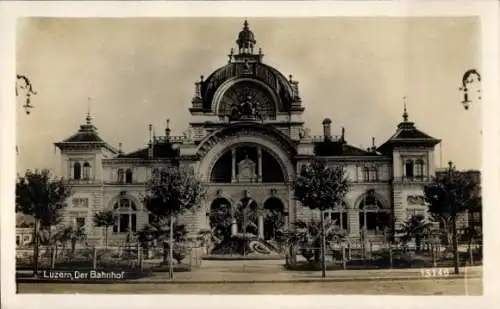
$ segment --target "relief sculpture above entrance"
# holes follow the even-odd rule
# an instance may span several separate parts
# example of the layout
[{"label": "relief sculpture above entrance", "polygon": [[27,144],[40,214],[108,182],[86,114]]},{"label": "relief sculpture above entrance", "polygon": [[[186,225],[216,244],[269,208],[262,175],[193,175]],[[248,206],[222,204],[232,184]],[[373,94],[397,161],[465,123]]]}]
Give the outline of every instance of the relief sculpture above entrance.
[{"label": "relief sculpture above entrance", "polygon": [[238,182],[242,183],[249,182],[256,182],[257,180],[257,176],[255,172],[256,165],[257,164],[250,159],[249,158],[247,154],[244,159],[238,163],[238,172],[237,179],[238,177]]}]

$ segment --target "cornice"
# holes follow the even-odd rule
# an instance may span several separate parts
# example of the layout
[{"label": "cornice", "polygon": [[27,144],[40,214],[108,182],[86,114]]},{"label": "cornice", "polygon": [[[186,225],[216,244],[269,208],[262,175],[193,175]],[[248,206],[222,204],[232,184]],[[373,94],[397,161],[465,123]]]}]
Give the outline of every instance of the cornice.
[{"label": "cornice", "polygon": [[316,158],[325,160],[328,162],[347,162],[351,163],[376,162],[391,162],[393,157],[383,156],[375,156],[371,157],[359,156],[324,156],[320,157],[312,155],[299,155],[295,157],[298,160],[311,160]]}]

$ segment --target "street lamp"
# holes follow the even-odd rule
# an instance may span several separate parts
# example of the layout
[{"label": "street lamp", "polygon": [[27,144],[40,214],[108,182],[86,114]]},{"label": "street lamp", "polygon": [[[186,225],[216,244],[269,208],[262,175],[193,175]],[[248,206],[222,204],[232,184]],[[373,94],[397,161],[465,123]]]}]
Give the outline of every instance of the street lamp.
[{"label": "street lamp", "polygon": [[[454,199],[453,192],[448,191],[452,188],[448,188],[447,193],[448,197],[448,201],[450,208],[452,223],[452,245],[453,249],[454,271],[455,274],[459,274],[459,256],[458,252],[457,233],[456,219],[457,220],[456,202]],[[453,174],[455,167],[452,161],[448,161],[448,177],[451,184],[453,183]]]},{"label": "street lamp", "polygon": [[[469,97],[469,93],[470,87],[468,86],[474,83],[480,83],[481,81],[481,76],[479,72],[475,69],[469,69],[469,70],[465,72],[462,78],[462,86],[458,89],[463,92],[464,100],[463,98],[462,104],[466,111],[467,110],[468,110],[472,102]],[[479,100],[481,100],[481,91],[480,89],[476,92],[479,94],[477,98]]]},{"label": "street lamp", "polygon": [[25,109],[26,114],[30,115],[30,109],[34,107],[31,103],[31,96],[37,94],[37,92],[33,90],[33,87],[31,82],[28,77],[24,76],[26,75],[21,75],[17,74],[16,77],[16,97],[19,96],[19,90],[20,90],[24,91],[26,95],[25,104],[21,106]]}]

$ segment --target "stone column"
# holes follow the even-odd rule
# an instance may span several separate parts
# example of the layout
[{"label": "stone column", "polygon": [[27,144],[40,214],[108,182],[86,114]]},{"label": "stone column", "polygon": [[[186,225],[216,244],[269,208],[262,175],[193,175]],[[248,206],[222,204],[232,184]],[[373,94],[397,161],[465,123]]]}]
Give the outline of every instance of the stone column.
[{"label": "stone column", "polygon": [[232,220],[231,229],[231,235],[233,236],[237,234],[238,232],[238,228],[237,224],[236,219],[234,219]]},{"label": "stone column", "polygon": [[359,218],[359,212],[355,209],[349,209],[348,212],[348,217],[349,233],[350,237],[359,238],[360,234],[360,228],[359,223],[360,225]]},{"label": "stone column", "polygon": [[264,220],[263,216],[262,211],[259,213],[258,220],[258,236],[260,239],[264,239]]},{"label": "stone column", "polygon": [[232,155],[232,166],[231,168],[232,172],[232,181],[233,183],[236,182],[236,150],[234,147],[231,151]]},{"label": "stone column", "polygon": [[260,147],[257,148],[258,158],[258,182],[262,182],[262,151]]}]

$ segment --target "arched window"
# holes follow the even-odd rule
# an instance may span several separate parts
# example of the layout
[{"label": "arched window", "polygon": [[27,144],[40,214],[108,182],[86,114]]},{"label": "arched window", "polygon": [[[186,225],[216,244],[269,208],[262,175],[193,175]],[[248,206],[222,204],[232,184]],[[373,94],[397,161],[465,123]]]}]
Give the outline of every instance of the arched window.
[{"label": "arched window", "polygon": [[123,182],[124,184],[124,170],[120,168],[119,170],[118,168],[117,175],[117,179],[118,183],[122,184]]},{"label": "arched window", "polygon": [[424,176],[424,163],[422,159],[420,159],[416,161],[415,165],[416,173],[416,177],[420,177],[420,178]]},{"label": "arched window", "polygon": [[278,231],[285,226],[285,209],[283,204],[281,200],[275,197],[271,197],[265,201],[263,206],[265,214],[264,221],[264,239],[268,240],[275,239],[278,235]]},{"label": "arched window", "polygon": [[363,179],[365,182],[369,182],[370,180],[370,172],[368,167],[364,167],[363,170]]},{"label": "arched window", "polygon": [[340,229],[347,231],[349,230],[348,218],[347,213],[347,204],[343,201],[342,205],[338,205],[333,208],[333,209],[326,212],[325,211],[325,216],[327,217],[329,216],[331,221],[336,225],[340,227]]},{"label": "arched window", "polygon": [[245,233],[250,233],[257,236],[259,232],[258,227],[258,207],[255,201],[248,197],[244,197],[237,203],[235,208],[234,213],[235,218],[238,225],[238,231]]},{"label": "arched window", "polygon": [[113,227],[113,233],[123,233],[134,232],[136,231],[137,215],[137,208],[134,202],[130,198],[124,197],[120,197],[118,201],[112,206],[118,215],[118,219]]},{"label": "arched window", "polygon": [[83,179],[87,180],[90,179],[91,169],[90,163],[89,162],[85,162],[83,165]]},{"label": "arched window", "polygon": [[410,178],[412,178],[414,175],[414,164],[412,160],[406,160],[405,163],[405,177]]},{"label": "arched window", "polygon": [[73,179],[78,180],[82,179],[81,178],[81,164],[79,162],[75,162],[73,168]]},{"label": "arched window", "polygon": [[372,167],[371,169],[370,167],[369,174],[369,180],[373,182],[378,181],[378,171],[376,167]]},{"label": "arched window", "polygon": [[227,238],[231,237],[231,228],[233,220],[233,212],[231,204],[227,199],[220,197],[214,200],[210,207],[210,211],[206,214],[209,218],[209,223],[215,237],[220,238]]},{"label": "arched window", "polygon": [[126,171],[125,176],[125,183],[130,184],[132,183],[133,177],[132,178],[133,174],[133,173],[131,169],[129,167]]},{"label": "arched window", "polygon": [[390,211],[384,208],[382,203],[376,198],[374,191],[370,190],[364,196],[359,206],[359,215],[360,231],[365,231],[369,234],[377,234],[382,235],[385,229],[390,226]]}]

